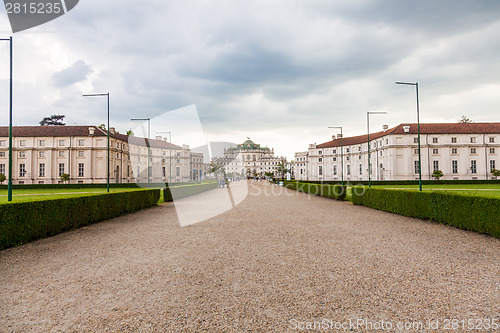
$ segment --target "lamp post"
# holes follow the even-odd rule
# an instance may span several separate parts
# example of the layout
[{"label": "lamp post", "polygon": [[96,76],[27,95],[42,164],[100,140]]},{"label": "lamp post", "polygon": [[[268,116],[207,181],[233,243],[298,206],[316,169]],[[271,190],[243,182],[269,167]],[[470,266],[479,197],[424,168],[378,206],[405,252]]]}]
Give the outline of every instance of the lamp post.
[{"label": "lamp post", "polygon": [[422,186],[421,165],[421,151],[420,136],[420,132],[419,111],[419,99],[418,86],[418,82],[398,82],[400,81],[394,83],[402,85],[408,85],[415,86],[416,88],[416,94],[417,114],[417,121],[418,151],[418,162],[419,182],[419,191],[422,191]]},{"label": "lamp post", "polygon": [[343,165],[344,160],[343,159],[343,139],[342,126],[333,126],[328,128],[339,128],[341,133],[341,184],[344,185],[344,180],[343,176],[344,172]]},{"label": "lamp post", "polygon": [[12,36],[8,39],[0,39],[0,41],[10,41],[10,90],[9,113],[9,155],[8,170],[9,168],[8,175],[8,201],[12,201],[12,167],[13,163],[12,148],[12,117],[13,95],[13,42]]},{"label": "lamp post", "polygon": [[369,116],[372,114],[385,114],[388,112],[380,111],[368,111],[367,114],[367,130],[368,134],[367,138],[368,150],[368,166],[369,186],[370,189],[371,185],[371,165],[370,146],[370,142],[369,131],[370,133],[369,126]]},{"label": "lamp post", "polygon": [[150,118],[133,118],[130,120],[135,121],[148,121],[148,139],[147,143],[148,151],[147,172],[147,181],[148,185],[147,187],[149,190],[150,186],[150,146],[149,142],[150,136]]},{"label": "lamp post", "polygon": [[[169,170],[169,185],[171,182],[171,174],[172,168],[171,150],[172,150],[170,146],[169,151],[169,165],[170,163]],[[156,132],[159,134],[169,134],[169,141],[171,145],[172,143],[172,139],[170,130],[165,132]]]},{"label": "lamp post", "polygon": [[109,97],[109,93],[102,93],[100,94],[84,94],[83,97],[99,97],[106,96],[107,98],[107,191],[109,194],[110,186],[109,178],[110,172],[110,120],[109,122],[110,116],[110,108]]}]

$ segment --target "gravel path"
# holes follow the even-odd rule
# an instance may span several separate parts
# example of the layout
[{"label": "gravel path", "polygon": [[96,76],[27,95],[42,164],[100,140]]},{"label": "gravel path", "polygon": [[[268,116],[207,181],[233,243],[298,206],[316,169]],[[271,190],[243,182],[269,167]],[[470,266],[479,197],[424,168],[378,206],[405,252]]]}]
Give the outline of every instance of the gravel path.
[{"label": "gravel path", "polygon": [[[358,318],[368,322],[365,326],[328,330],[332,332],[355,331],[378,331],[366,325],[382,322],[418,324],[437,319],[440,330],[416,329],[389,331],[409,331],[432,332],[442,331],[447,319],[495,319],[500,323],[500,240],[491,237],[436,224],[287,190],[279,195],[270,195],[272,189],[278,194],[278,188],[263,183],[251,184],[248,197],[234,209],[203,222],[180,227],[174,207],[171,203],[0,252],[0,332],[282,332],[293,331],[314,321],[336,325]],[[466,328],[450,332],[468,332]],[[491,332],[484,329],[473,332]]]}]

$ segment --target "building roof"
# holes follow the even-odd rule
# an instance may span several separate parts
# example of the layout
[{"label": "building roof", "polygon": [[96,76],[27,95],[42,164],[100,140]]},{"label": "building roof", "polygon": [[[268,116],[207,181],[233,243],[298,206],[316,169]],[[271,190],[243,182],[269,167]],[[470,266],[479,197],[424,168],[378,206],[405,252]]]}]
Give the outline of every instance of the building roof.
[{"label": "building roof", "polygon": [[[420,123],[420,134],[496,134],[500,134],[500,123]],[[388,135],[394,134],[398,135],[417,134],[417,123],[404,123],[384,131],[370,133],[370,141]],[[341,147],[341,141],[344,146],[366,143],[368,140],[368,134],[351,137],[344,137],[342,140],[339,138],[317,145],[317,148]],[[409,131],[407,134],[404,130],[405,126],[409,126]]]},{"label": "building roof", "polygon": [[[83,126],[65,126],[14,126],[12,131],[13,133],[13,137],[89,137],[90,136],[89,128],[94,128],[94,133],[92,136],[107,137],[107,131],[93,125]],[[134,144],[139,145],[146,146],[146,142],[148,141],[152,148],[177,149],[182,149],[182,147],[160,140],[150,139],[126,135],[119,133],[114,133],[110,132],[110,137]],[[2,126],[0,129],[0,137],[8,137],[8,127]]]}]

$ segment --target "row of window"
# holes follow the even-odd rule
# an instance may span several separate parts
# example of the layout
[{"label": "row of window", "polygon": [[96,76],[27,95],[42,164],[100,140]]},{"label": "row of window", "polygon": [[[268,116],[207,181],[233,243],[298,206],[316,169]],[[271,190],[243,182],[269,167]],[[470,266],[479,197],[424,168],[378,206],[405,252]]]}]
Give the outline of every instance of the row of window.
[{"label": "row of window", "polygon": [[[20,164],[19,165],[19,177],[26,177],[27,172],[26,169],[26,164],[22,163]],[[45,163],[40,163],[39,166],[39,177],[45,177],[46,175],[46,167]],[[84,163],[78,163],[78,177],[84,177]],[[58,175],[60,176],[64,174],[65,172],[65,164],[63,163],[59,163]],[[0,173],[6,174],[6,169],[5,164],[0,164]]]},{"label": "row of window", "polygon": [[[472,174],[476,174],[477,172],[477,161],[475,160],[471,160],[470,170]],[[452,173],[454,174],[458,174],[458,161],[456,160],[452,160]],[[496,165],[495,160],[491,160],[489,162],[490,172],[494,171]],[[419,173],[419,161],[414,161],[414,173],[417,174]],[[440,170],[439,165],[439,161],[433,161],[433,171],[435,171]]]},{"label": "row of window", "polygon": [[[433,137],[432,139],[432,143],[439,143],[439,138],[437,137]],[[477,142],[476,137],[470,137],[470,143],[475,143]],[[451,137],[451,143],[457,143],[457,137]],[[495,137],[489,137],[489,143],[495,143]],[[418,143],[418,138],[414,138],[414,143]]]}]

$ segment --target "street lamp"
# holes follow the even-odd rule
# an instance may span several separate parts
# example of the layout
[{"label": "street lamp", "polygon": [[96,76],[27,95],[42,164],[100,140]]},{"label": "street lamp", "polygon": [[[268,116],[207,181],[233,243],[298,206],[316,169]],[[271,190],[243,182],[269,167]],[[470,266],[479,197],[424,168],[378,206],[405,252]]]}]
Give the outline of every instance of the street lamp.
[{"label": "street lamp", "polygon": [[[169,185],[171,182],[171,173],[172,169],[171,150],[172,150],[170,146],[169,149],[169,165],[170,163],[169,172]],[[169,134],[169,141],[171,145],[172,143],[172,141],[171,132],[167,131],[165,132],[156,132],[159,134]]]},{"label": "street lamp", "polygon": [[13,95],[13,42],[12,36],[8,39],[0,39],[2,41],[10,41],[10,90],[9,123],[9,156],[8,169],[9,167],[8,176],[8,202],[12,201],[12,166],[13,162],[12,149],[12,117]]},{"label": "street lamp", "polygon": [[385,114],[388,112],[380,111],[368,111],[367,114],[367,122],[368,138],[367,136],[368,144],[368,167],[369,185],[369,189],[371,186],[371,165],[370,146],[370,142],[369,131],[370,133],[369,126],[369,116],[372,114]]},{"label": "street lamp", "polygon": [[419,111],[419,101],[418,86],[418,82],[413,82],[415,83],[409,82],[398,82],[400,81],[394,83],[402,85],[408,85],[415,86],[416,88],[416,94],[417,114],[417,123],[418,143],[418,158],[419,156],[418,162],[419,182],[419,191],[422,191],[422,187],[421,166],[421,153],[420,136],[420,132]]},{"label": "street lamp", "polygon": [[341,184],[344,185],[344,181],[343,176],[344,172],[343,165],[343,139],[342,126],[332,126],[327,128],[339,128],[341,133],[341,171],[342,175],[341,180]]},{"label": "street lamp", "polygon": [[147,187],[149,190],[150,186],[150,145],[149,141],[150,135],[150,118],[133,118],[130,120],[135,121],[148,121],[148,139],[147,143],[148,151],[147,173],[148,180],[147,181],[148,185]]},{"label": "street lamp", "polygon": [[109,93],[103,93],[99,94],[84,94],[83,97],[99,97],[106,96],[107,98],[107,191],[109,194],[110,185],[109,181],[110,169],[110,121],[109,123],[110,116],[109,97]]}]

